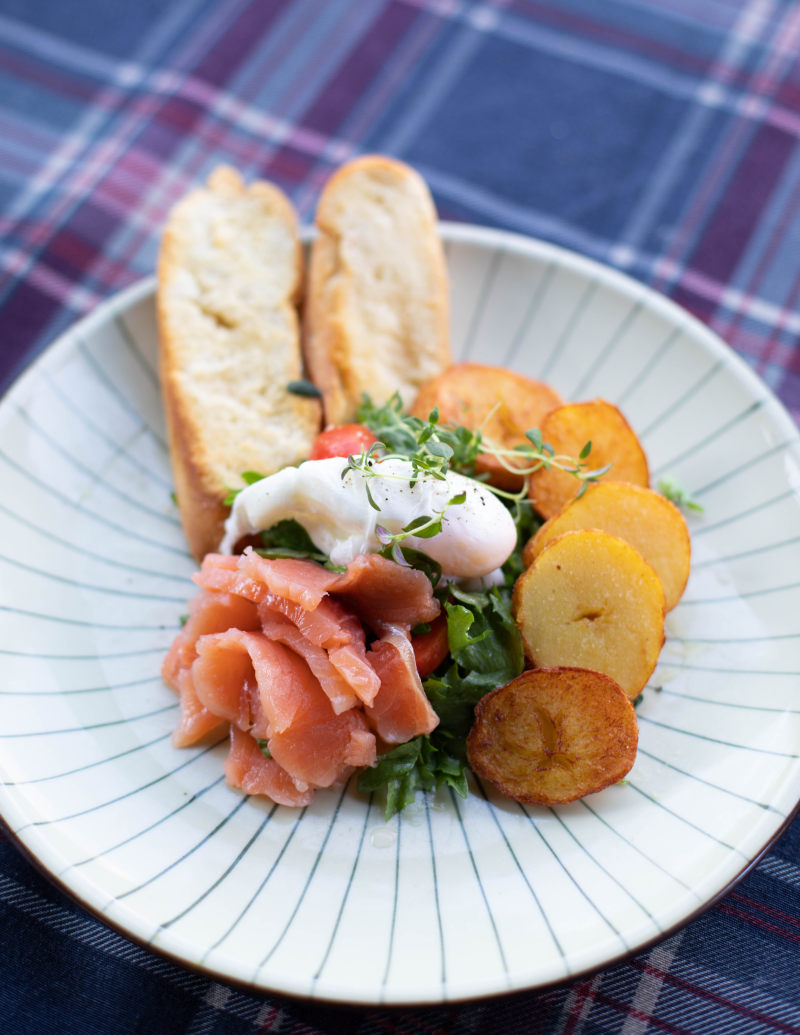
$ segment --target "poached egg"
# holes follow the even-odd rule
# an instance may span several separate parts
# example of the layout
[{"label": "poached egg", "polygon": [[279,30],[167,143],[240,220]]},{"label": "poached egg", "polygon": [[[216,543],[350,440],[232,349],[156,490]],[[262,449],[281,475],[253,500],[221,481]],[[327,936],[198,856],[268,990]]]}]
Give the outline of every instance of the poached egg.
[{"label": "poached egg", "polygon": [[[317,549],[329,556],[333,564],[345,566],[361,554],[378,552],[384,548],[375,530],[381,526],[394,536],[416,518],[443,515],[441,531],[428,539],[409,535],[401,544],[424,553],[440,564],[444,575],[456,578],[471,578],[489,575],[503,564],[516,546],[516,527],[506,507],[481,483],[452,471],[443,480],[418,474],[414,485],[412,462],[400,458],[374,459],[369,474],[348,467],[346,459],[337,457],[307,461],[296,467],[287,467],[246,487],[236,496],[220,548],[221,553],[231,553],[241,537],[269,529],[283,519],[293,519],[303,526]],[[447,507],[448,501],[464,492],[465,502]],[[370,493],[379,510],[372,508],[367,492],[367,478]]]}]

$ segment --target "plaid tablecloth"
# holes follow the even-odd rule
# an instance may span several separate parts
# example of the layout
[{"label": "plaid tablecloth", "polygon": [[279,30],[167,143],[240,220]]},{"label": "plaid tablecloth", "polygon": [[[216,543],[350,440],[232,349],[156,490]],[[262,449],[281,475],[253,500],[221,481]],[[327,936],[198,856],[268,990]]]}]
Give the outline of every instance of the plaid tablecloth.
[{"label": "plaid tablecloth", "polygon": [[[431,185],[442,217],[509,228],[556,242],[615,266],[669,295],[709,324],[765,379],[797,419],[800,409],[800,3],[781,0],[140,0],[0,0],[0,387],[5,387],[58,333],[95,304],[153,269],[160,226],[171,203],[221,159],[278,182],[309,221],[321,185],[338,162],[363,151],[386,151],[416,165]],[[67,900],[0,834],[0,1030],[5,1033],[174,1032],[376,1033],[691,1032],[800,1032],[800,820],[796,820],[740,883],[700,917],[647,952],[601,973],[555,989],[439,1009],[359,1010],[251,995],[147,953]]]}]

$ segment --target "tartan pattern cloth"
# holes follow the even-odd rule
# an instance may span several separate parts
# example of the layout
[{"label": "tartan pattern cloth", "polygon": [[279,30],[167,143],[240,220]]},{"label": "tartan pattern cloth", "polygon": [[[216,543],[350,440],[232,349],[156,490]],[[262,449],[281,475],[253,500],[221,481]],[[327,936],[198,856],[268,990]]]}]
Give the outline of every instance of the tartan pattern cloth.
[{"label": "tartan pattern cloth", "polygon": [[[441,217],[508,228],[555,242],[615,266],[672,297],[722,335],[800,419],[800,5],[790,0],[166,0],[119,5],[102,0],[0,0],[0,389],[82,313],[153,269],[161,226],[170,205],[221,160],[280,184],[309,222],[321,186],[338,163],[367,150],[394,154],[418,168],[432,188]],[[626,962],[559,988],[433,1009],[353,1009],[250,994],[154,956],[102,925],[50,885],[3,834],[0,839],[0,1029],[4,1032],[154,1032],[399,1033],[800,1032],[800,820],[796,820],[740,883],[685,928]]]}]

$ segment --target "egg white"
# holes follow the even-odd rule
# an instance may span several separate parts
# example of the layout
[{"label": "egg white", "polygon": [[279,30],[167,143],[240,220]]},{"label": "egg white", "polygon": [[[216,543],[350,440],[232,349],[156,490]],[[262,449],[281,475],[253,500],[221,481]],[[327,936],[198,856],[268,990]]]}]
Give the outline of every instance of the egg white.
[{"label": "egg white", "polygon": [[[408,537],[403,543],[439,562],[446,577],[466,578],[483,576],[493,572],[504,563],[516,545],[516,527],[507,509],[482,483],[450,471],[444,481],[425,475],[412,483],[413,470],[410,461],[399,459],[375,460],[369,479],[369,491],[378,511],[370,505],[364,472],[348,469],[343,457],[307,461],[296,467],[288,467],[245,488],[236,496],[219,551],[230,554],[241,537],[269,529],[283,519],[293,519],[303,526],[316,547],[338,565],[346,565],[360,554],[378,552],[384,547],[375,533],[378,525],[395,535],[417,517],[434,517],[444,511],[441,531],[431,538]],[[447,507],[448,501],[463,493],[465,502]]]}]

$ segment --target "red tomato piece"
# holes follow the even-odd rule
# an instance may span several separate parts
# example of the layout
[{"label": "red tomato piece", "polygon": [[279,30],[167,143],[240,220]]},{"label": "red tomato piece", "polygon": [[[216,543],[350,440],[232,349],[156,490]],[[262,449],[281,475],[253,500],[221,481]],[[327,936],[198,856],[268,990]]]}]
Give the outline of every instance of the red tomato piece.
[{"label": "red tomato piece", "polygon": [[317,437],[312,445],[308,458],[314,460],[335,457],[357,456],[377,440],[370,430],[361,424],[354,424],[334,425],[322,431]]},{"label": "red tomato piece", "polygon": [[448,655],[449,650],[448,633],[446,615],[440,614],[431,624],[430,631],[412,636],[411,643],[415,658],[419,675],[423,679],[435,671]]}]

